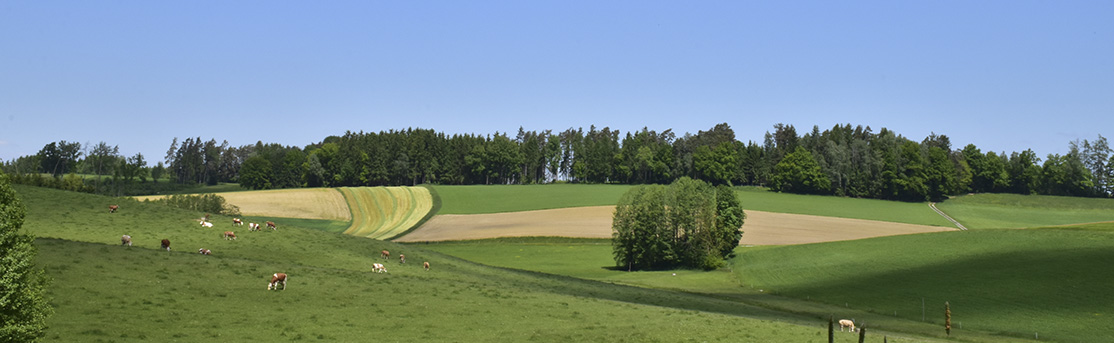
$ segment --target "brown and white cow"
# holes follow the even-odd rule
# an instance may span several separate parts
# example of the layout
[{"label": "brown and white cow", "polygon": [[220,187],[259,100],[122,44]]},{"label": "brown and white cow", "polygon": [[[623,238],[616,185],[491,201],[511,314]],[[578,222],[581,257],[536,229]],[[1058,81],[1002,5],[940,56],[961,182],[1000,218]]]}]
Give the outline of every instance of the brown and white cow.
[{"label": "brown and white cow", "polygon": [[277,230],[277,227],[274,222],[270,221],[266,221],[265,223],[268,229]]},{"label": "brown and white cow", "polygon": [[272,278],[269,284],[267,289],[270,290],[274,289],[278,289],[278,285],[281,284],[282,286],[282,290],[285,290],[287,279],[287,274],[283,273],[275,273]]},{"label": "brown and white cow", "polygon": [[211,228],[213,227],[213,224],[210,222],[203,220],[199,223],[202,227]]},{"label": "brown and white cow", "polygon": [[110,213],[114,213],[118,210],[119,206],[117,205],[109,205]]},{"label": "brown and white cow", "polygon": [[381,253],[381,258],[385,259],[389,259],[390,257],[390,252],[387,250],[382,250]]},{"label": "brown and white cow", "polygon": [[170,242],[169,239],[162,239],[161,242],[161,248],[165,249],[165,250],[169,251],[171,250],[170,246]]},{"label": "brown and white cow", "polygon": [[200,254],[205,255],[211,255],[211,250],[208,249],[200,248],[199,251]]},{"label": "brown and white cow", "polygon": [[400,259],[400,264],[405,263],[405,255],[400,253],[399,255]]},{"label": "brown and white cow", "polygon": [[844,319],[840,319],[838,323],[839,323],[841,331],[842,332],[845,328],[849,328],[851,333],[856,331],[855,326],[853,320]]},{"label": "brown and white cow", "polygon": [[131,237],[132,236],[124,234],[121,238],[122,245],[132,246],[132,242]]},{"label": "brown and white cow", "polygon": [[260,229],[260,225],[255,223],[249,223],[249,231],[259,231]]},{"label": "brown and white cow", "polygon": [[236,240],[237,238],[233,231],[225,231],[223,234],[223,238],[224,238],[227,240]]},{"label": "brown and white cow", "polygon": [[423,265],[424,268],[427,272],[430,268],[430,266],[429,262],[424,262]]},{"label": "brown and white cow", "polygon": [[384,265],[379,263],[375,263],[374,265],[373,263],[373,272],[380,273],[386,273],[387,271]]},{"label": "brown and white cow", "polygon": [[233,225],[242,226],[243,224],[242,220],[238,218],[234,218],[233,221]]}]

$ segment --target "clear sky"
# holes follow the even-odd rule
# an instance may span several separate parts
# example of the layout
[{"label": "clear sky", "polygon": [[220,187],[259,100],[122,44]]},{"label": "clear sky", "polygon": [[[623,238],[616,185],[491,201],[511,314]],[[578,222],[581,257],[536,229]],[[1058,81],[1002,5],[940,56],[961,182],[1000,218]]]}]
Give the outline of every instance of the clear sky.
[{"label": "clear sky", "polygon": [[1009,152],[1032,149],[1040,156],[1066,152],[1070,140],[1114,136],[1114,1],[1102,1],[574,1],[0,1],[0,160],[33,154],[49,143],[61,140],[118,145],[124,156],[140,152],[152,163],[162,160],[174,137],[226,140],[233,146],[262,142],[302,146],[348,131],[374,132],[412,127],[451,133],[489,133],[602,126],[626,132],[642,129],[695,133],[726,121],[740,140],[760,142],[776,123],[793,124],[802,135],[817,125],[823,130],[842,123],[890,129],[919,142],[931,132],[948,135],[956,149],[972,142],[984,151]]}]

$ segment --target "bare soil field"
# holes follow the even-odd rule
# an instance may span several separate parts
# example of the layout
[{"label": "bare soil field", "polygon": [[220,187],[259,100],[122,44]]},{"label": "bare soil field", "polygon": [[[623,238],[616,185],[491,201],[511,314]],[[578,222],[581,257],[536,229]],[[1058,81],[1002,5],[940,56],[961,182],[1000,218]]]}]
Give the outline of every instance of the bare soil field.
[{"label": "bare soil field", "polygon": [[[590,238],[610,238],[614,206],[595,206],[506,213],[462,215],[437,215],[416,230],[393,241],[400,242],[413,242],[481,239],[502,237],[547,236]],[[883,236],[956,230],[952,228],[866,220],[755,211],[746,211],[747,218],[743,227],[744,234],[740,245],[783,245],[859,239]]]},{"label": "bare soil field", "polygon": [[[341,193],[335,189],[329,188],[303,188],[293,189],[235,192],[213,193],[225,198],[227,203],[238,206],[242,214],[248,216],[277,217],[347,221],[351,221],[351,215],[347,202]],[[159,198],[164,196],[135,197],[139,200]]]}]

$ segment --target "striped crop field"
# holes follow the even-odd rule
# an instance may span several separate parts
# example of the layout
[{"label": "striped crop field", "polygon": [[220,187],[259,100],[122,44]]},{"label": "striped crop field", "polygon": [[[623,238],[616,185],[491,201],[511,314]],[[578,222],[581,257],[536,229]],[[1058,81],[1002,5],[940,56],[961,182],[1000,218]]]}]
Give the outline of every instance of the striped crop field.
[{"label": "striped crop field", "polygon": [[421,187],[343,187],[338,189],[344,196],[352,213],[352,225],[343,233],[348,235],[378,239],[390,239],[403,233],[420,222],[432,209],[433,205],[432,196],[428,189]]}]

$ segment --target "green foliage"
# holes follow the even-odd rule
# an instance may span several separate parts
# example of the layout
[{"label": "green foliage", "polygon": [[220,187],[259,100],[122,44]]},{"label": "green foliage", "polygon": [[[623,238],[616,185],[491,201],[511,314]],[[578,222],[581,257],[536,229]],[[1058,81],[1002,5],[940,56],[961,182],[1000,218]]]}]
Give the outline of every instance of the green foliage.
[{"label": "green foliage", "polygon": [[168,206],[200,212],[233,216],[237,216],[241,215],[239,208],[232,204],[227,203],[222,196],[214,194],[202,194],[198,195],[182,194],[177,194],[157,199],[145,199],[144,202],[148,202]]},{"label": "green foliage", "polygon": [[787,155],[775,166],[771,189],[777,191],[808,194],[825,194],[830,192],[831,182],[823,172],[810,152],[803,147],[799,146],[795,150]]},{"label": "green foliage", "polygon": [[41,268],[35,264],[36,249],[32,244],[35,237],[22,231],[26,210],[22,202],[11,186],[6,174],[0,173],[0,276],[0,342],[33,342],[42,337],[46,328],[46,320],[53,312],[46,298],[45,291],[47,280]]},{"label": "green foliage", "polygon": [[254,156],[245,161],[240,172],[240,185],[245,188],[255,190],[272,189],[272,167],[269,161],[261,156]]},{"label": "green foliage", "polygon": [[669,186],[647,185],[633,187],[618,202],[613,219],[613,254],[617,266],[629,270],[659,269],[680,266],[707,269],[715,269],[722,265],[723,258],[727,256],[737,244],[741,234],[739,228],[745,218],[734,191],[727,187],[714,188],[702,181],[682,177]]}]

